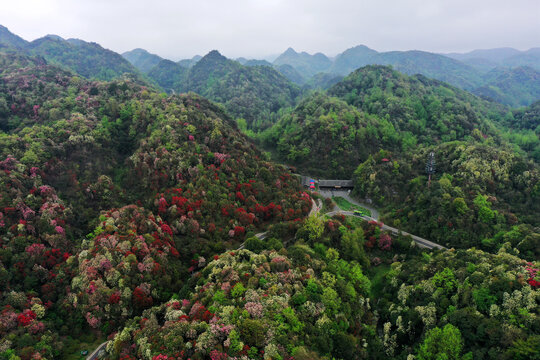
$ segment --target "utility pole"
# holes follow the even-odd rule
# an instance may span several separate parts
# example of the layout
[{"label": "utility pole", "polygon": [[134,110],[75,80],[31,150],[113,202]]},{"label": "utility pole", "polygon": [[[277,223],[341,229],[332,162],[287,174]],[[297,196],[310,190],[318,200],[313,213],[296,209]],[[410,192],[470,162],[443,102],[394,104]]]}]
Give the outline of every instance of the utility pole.
[{"label": "utility pole", "polygon": [[431,178],[432,176],[435,172],[435,167],[436,165],[435,160],[435,156],[434,152],[430,152],[426,165],[426,171],[429,177],[428,183],[428,187],[430,187],[431,182]]}]

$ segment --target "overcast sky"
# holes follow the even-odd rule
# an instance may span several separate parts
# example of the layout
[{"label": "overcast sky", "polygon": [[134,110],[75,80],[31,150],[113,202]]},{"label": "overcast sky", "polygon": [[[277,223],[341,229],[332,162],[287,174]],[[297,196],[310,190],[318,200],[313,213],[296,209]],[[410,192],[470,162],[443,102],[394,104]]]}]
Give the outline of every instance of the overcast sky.
[{"label": "overcast sky", "polygon": [[352,46],[363,44],[380,51],[416,49],[437,52],[463,52],[478,48],[513,47],[522,50],[540,46],[540,0],[189,0],[0,0],[0,23],[28,41],[50,34],[56,34],[66,38],[76,38],[96,42],[119,53],[139,47],[173,60],[204,54],[213,49],[217,49],[228,57],[263,57],[280,53],[291,47],[298,51],[322,52],[332,56]]}]

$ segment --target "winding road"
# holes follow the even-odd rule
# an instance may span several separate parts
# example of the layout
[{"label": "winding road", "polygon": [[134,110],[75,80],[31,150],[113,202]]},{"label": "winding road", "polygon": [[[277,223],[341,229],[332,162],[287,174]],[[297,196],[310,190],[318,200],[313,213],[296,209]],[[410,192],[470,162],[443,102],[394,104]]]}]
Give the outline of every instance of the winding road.
[{"label": "winding road", "polygon": [[[334,210],[325,214],[330,217],[338,214],[342,214],[346,216],[357,216],[367,221],[378,221],[379,217],[379,212],[369,204],[362,203],[352,198],[347,190],[323,190],[318,193],[327,198],[331,198],[335,196],[339,196],[344,198],[351,203],[370,210],[372,217],[364,216],[359,216],[350,211],[344,211],[336,207]],[[448,249],[441,245],[420,237],[390,226],[383,224],[381,229],[391,232],[394,235],[410,236],[420,247],[432,249],[436,248],[439,249]]]},{"label": "winding road", "polygon": [[[379,212],[370,205],[358,202],[358,201],[350,197],[348,191],[338,190],[325,190],[318,193],[325,197],[340,196],[352,203],[363,207],[371,211],[372,217],[355,215],[354,212],[348,211],[344,211],[336,207],[331,211],[323,214],[330,217],[341,214],[348,216],[355,216],[367,221],[378,221],[379,217]],[[448,249],[441,245],[415,235],[402,231],[399,229],[383,224],[381,229],[390,232],[394,235],[410,236],[415,243],[420,247],[431,249]],[[97,360],[104,351],[108,342],[104,342],[85,359],[88,360]],[[312,206],[309,215],[318,214],[322,210],[323,204],[321,200],[317,202],[312,199]],[[253,235],[262,241],[267,237],[267,232],[263,232]],[[244,249],[245,245],[244,241],[237,249],[239,250]]]},{"label": "winding road", "polygon": [[108,341],[106,341],[98,346],[91,354],[87,356],[86,360],[96,360],[100,358],[100,356],[104,354],[106,345],[107,345]]},{"label": "winding road", "polygon": [[[374,208],[372,206],[361,203],[351,198],[346,191],[324,191],[325,194],[318,192],[325,197],[338,196],[342,196],[350,202],[363,207],[371,211],[372,217],[364,216],[359,216],[350,211],[344,211],[336,207],[331,211],[323,214],[330,217],[340,214],[347,216],[355,216],[367,221],[378,221],[379,217],[379,212]],[[394,235],[410,236],[415,243],[420,247],[431,249],[448,249],[441,245],[420,237],[393,227],[383,224],[381,228],[383,230],[388,231]],[[319,200],[317,204],[313,199],[312,202],[313,204],[309,216],[319,213],[322,209],[322,201]],[[261,240],[265,239],[267,235],[267,232],[262,232],[254,235]],[[244,249],[245,242],[238,247],[238,250]],[[325,196],[327,192],[331,196]]]},{"label": "winding road", "polygon": [[[421,247],[431,249],[437,248],[438,249],[448,249],[441,245],[415,235],[402,231],[399,229],[383,224],[381,228],[383,230],[388,231],[394,235],[398,235],[409,236]],[[338,210],[335,210],[324,214],[331,217],[337,215],[342,214],[346,216],[357,216],[362,219],[368,221],[378,221],[375,218],[366,216],[359,216],[354,214],[354,212]]]}]

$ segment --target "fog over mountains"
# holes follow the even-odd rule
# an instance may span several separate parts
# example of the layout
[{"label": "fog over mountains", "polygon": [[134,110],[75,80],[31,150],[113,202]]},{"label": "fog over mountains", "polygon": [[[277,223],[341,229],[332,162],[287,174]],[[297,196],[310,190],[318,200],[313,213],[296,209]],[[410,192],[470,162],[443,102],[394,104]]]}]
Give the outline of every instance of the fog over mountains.
[{"label": "fog over mountains", "polygon": [[[358,68],[368,65],[389,65],[397,70],[410,75],[420,74],[443,81],[481,96],[513,107],[529,105],[540,96],[540,48],[534,48],[524,51],[508,48],[477,50],[466,53],[437,54],[418,50],[379,52],[364,45],[360,45],[346,50],[332,58],[322,53],[311,54],[288,48],[271,63],[265,60],[240,58],[235,60],[243,66],[265,66],[272,67],[292,82],[300,86],[311,88],[327,88],[340,79]],[[0,46],[41,56],[51,62],[63,65],[86,77],[108,80],[124,73],[136,74],[138,69],[168,91],[179,91],[189,89],[189,86],[179,86],[183,78],[184,68],[192,68],[202,57],[198,55],[192,58],[177,61],[175,66],[160,56],[139,48],[124,53],[120,56],[112,51],[103,48],[98,44],[76,39],[63,39],[59,36],[49,35],[29,42],[12,33],[6,27],[0,27]]]}]

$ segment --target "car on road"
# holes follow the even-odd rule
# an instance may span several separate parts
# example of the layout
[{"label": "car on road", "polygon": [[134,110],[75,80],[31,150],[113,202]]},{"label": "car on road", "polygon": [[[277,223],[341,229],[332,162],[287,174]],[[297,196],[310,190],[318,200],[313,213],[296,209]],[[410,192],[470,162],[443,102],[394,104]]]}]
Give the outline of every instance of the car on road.
[{"label": "car on road", "polygon": [[370,212],[369,214],[368,210],[362,209],[360,210],[354,210],[353,212],[355,216],[365,217],[369,217],[370,216]]}]

